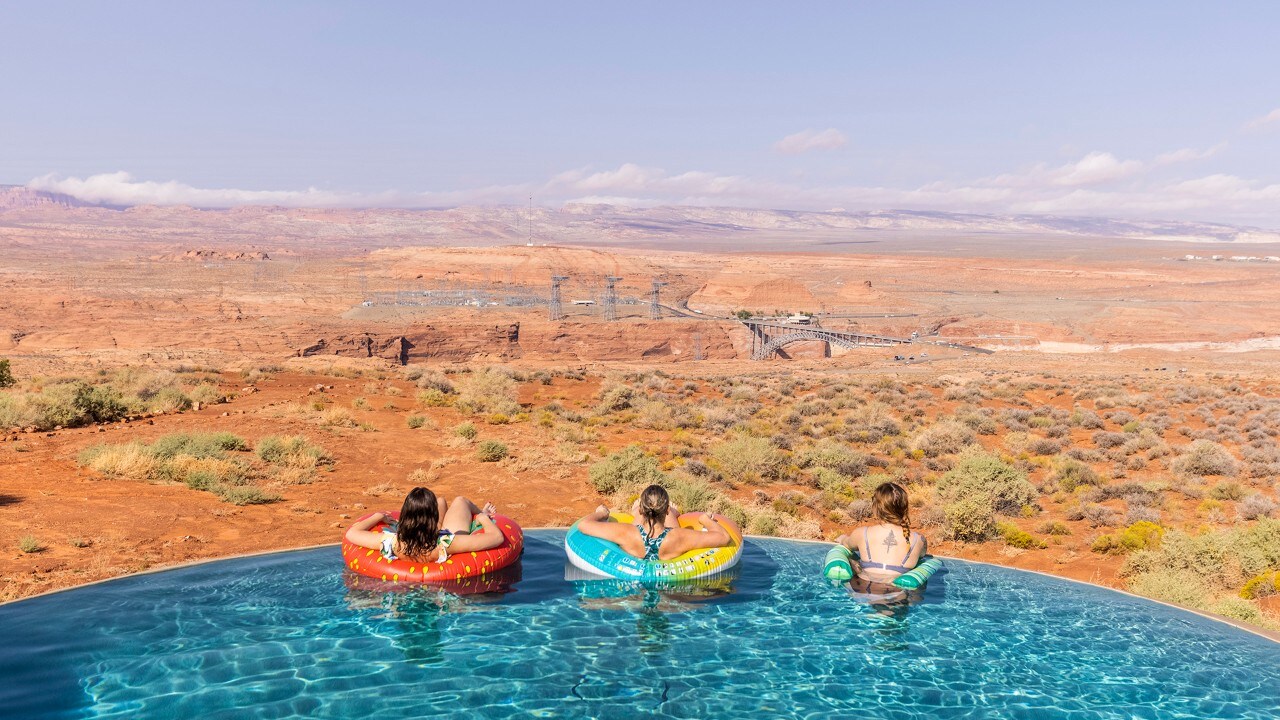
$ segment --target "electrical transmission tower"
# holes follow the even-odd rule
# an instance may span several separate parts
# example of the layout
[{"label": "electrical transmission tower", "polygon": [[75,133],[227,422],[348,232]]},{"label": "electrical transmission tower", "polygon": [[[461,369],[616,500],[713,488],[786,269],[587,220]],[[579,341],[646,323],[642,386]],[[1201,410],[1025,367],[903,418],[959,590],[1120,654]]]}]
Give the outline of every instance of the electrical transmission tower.
[{"label": "electrical transmission tower", "polygon": [[564,318],[561,301],[561,283],[567,280],[568,276],[556,275],[551,276],[551,290],[549,306],[549,316],[551,321],[558,321]]},{"label": "electrical transmission tower", "polygon": [[695,342],[695,355],[694,360],[699,361],[704,360],[703,343],[702,335],[700,332],[695,334],[694,338]]},{"label": "electrical transmission tower", "polygon": [[606,321],[617,321],[617,300],[616,283],[624,278],[613,276],[607,276],[605,279],[605,289],[603,299],[604,316]]},{"label": "electrical transmission tower", "polygon": [[652,283],[650,298],[650,319],[655,320],[662,320],[662,315],[660,301],[660,289],[668,284],[667,282],[659,281],[655,279]]}]

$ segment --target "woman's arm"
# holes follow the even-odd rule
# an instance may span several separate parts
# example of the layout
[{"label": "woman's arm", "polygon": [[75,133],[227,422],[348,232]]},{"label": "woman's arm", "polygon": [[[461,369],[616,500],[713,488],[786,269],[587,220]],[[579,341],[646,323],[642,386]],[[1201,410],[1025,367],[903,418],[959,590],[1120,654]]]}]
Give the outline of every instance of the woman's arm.
[{"label": "woman's arm", "polygon": [[702,532],[692,532],[691,534],[694,538],[692,548],[714,548],[727,546],[732,542],[732,538],[722,525],[709,513],[703,513],[697,518],[706,530]]},{"label": "woman's arm", "polygon": [[368,517],[353,523],[345,534],[346,541],[358,546],[370,549],[381,549],[382,532],[374,532],[370,529],[387,520],[387,515],[381,512],[376,512]]},{"label": "woman's arm", "polygon": [[905,560],[903,566],[913,568],[917,566],[921,557],[927,552],[927,538],[922,534],[912,531],[913,536],[919,534],[919,542],[914,543],[914,547]]},{"label": "woman's arm", "polygon": [[629,526],[610,521],[610,511],[605,505],[599,505],[596,509],[578,521],[578,529],[586,535],[610,541],[621,545],[626,539],[625,535],[629,533],[634,534],[634,530]]},{"label": "woman's arm", "polygon": [[496,548],[504,542],[505,538],[496,524],[487,513],[481,513],[475,516],[483,529],[483,533],[474,533],[467,535],[455,535],[447,550],[449,554],[465,552],[476,552]]}]

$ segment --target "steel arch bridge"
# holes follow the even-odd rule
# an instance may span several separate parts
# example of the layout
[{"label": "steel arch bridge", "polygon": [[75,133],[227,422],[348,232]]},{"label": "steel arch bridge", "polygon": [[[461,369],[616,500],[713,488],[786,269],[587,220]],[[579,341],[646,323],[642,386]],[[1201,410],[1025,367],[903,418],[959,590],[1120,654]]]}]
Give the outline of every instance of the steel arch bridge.
[{"label": "steel arch bridge", "polygon": [[752,331],[752,360],[764,360],[773,356],[782,348],[792,343],[804,341],[819,341],[850,349],[861,347],[887,347],[918,344],[947,347],[986,354],[991,354],[991,350],[952,343],[923,341],[916,338],[902,338],[845,331],[838,331],[779,322],[744,320],[743,324]]}]

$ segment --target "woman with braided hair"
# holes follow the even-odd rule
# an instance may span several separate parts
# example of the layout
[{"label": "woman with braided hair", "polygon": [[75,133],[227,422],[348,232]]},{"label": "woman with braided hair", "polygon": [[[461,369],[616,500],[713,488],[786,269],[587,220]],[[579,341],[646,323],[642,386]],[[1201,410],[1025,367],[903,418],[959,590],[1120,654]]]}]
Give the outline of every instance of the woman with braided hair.
[{"label": "woman with braided hair", "polygon": [[704,513],[697,518],[703,530],[696,530],[679,527],[679,510],[671,504],[667,491],[659,485],[649,485],[632,506],[632,515],[636,520],[635,525],[609,521],[610,510],[602,504],[578,522],[578,529],[584,534],[616,543],[626,553],[643,560],[666,561],[695,549],[724,547],[732,543],[730,535],[710,513]]},{"label": "woman with braided hair", "polygon": [[859,559],[858,576],[864,580],[876,583],[889,583],[900,575],[916,567],[920,557],[926,553],[927,542],[921,533],[911,530],[910,524],[908,495],[903,487],[894,482],[886,482],[877,487],[872,496],[872,512],[878,524],[864,526],[838,538],[837,542],[856,552]]}]

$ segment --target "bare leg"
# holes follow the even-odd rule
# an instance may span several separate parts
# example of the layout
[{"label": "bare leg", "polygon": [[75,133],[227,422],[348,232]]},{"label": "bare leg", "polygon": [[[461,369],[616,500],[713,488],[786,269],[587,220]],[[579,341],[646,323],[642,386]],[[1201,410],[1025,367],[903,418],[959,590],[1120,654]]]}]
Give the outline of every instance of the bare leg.
[{"label": "bare leg", "polygon": [[442,529],[457,533],[470,531],[473,516],[479,513],[480,509],[474,503],[464,496],[458,496],[450,504],[441,524]]}]

